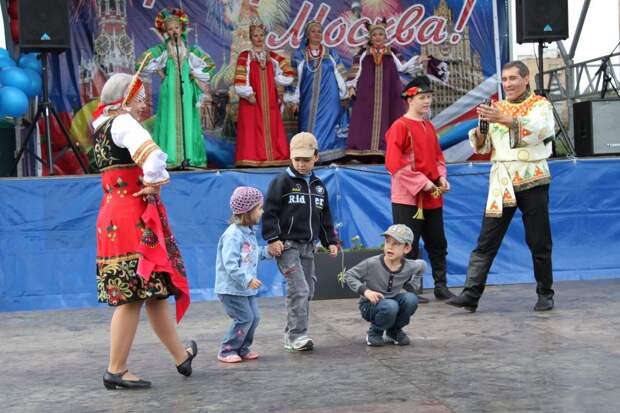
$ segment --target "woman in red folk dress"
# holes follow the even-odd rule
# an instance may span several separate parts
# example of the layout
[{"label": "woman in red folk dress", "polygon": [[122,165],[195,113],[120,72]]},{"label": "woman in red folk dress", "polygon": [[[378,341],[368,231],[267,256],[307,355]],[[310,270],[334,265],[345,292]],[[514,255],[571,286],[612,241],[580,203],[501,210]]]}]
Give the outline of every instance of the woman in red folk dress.
[{"label": "woman in red folk dress", "polygon": [[197,352],[196,342],[192,341],[186,350],[177,333],[166,298],[173,294],[176,299],[176,318],[178,323],[189,306],[189,292],[184,264],[168,225],[165,209],[159,197],[160,186],[170,180],[165,168],[167,156],[153,141],[150,135],[136,120],[146,108],[144,87],[137,75],[115,74],[107,81],[102,90],[100,106],[93,116],[95,162],[102,173],[102,185],[104,193],[97,220],[97,288],[99,301],[116,307],[111,322],[111,337],[109,365],[103,378],[104,386],[108,389],[124,388],[137,389],[150,387],[151,383],[128,372],[127,361],[140,317],[141,308],[144,304],[152,328],[173,357],[179,373],[188,377],[192,372],[191,363]]},{"label": "woman in red folk dress", "polygon": [[266,49],[264,43],[266,29],[261,23],[253,22],[250,26],[250,37],[253,47],[240,53],[237,60],[235,78],[235,91],[240,98],[239,102],[236,149],[235,161],[237,166],[274,166],[287,165],[289,161],[288,139],[283,124],[280,110],[281,98],[277,89],[277,85],[286,86],[292,83],[294,77],[294,73],[286,62],[284,57]]}]

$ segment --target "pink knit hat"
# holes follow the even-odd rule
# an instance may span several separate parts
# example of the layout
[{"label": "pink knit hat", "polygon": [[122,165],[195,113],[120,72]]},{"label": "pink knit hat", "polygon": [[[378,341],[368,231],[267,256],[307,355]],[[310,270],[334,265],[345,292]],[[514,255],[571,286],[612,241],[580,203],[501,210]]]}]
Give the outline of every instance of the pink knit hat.
[{"label": "pink knit hat", "polygon": [[260,190],[253,187],[243,186],[235,188],[230,200],[230,206],[234,215],[238,215],[246,213],[252,210],[254,207],[263,202],[263,196]]}]

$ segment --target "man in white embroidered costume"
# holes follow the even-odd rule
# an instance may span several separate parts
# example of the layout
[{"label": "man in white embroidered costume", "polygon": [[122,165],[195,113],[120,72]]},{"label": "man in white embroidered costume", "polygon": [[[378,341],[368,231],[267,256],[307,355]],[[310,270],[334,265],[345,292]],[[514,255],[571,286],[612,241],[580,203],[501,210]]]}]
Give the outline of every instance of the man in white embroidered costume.
[{"label": "man in white embroidered costume", "polygon": [[548,194],[551,177],[546,159],[551,155],[551,140],[555,133],[555,126],[552,105],[543,97],[535,95],[529,89],[529,70],[521,60],[506,63],[502,70],[502,85],[506,94],[506,100],[495,103],[490,106],[482,105],[477,109],[481,122],[488,122],[488,134],[484,133],[479,126],[469,132],[470,141],[476,153],[483,154],[491,153],[492,168],[490,173],[489,192],[483,221],[477,244],[470,257],[464,289],[460,295],[445,301],[453,306],[462,307],[472,312],[476,311],[480,297],[483,293],[489,270],[517,207],[522,211],[527,244],[532,254],[534,271],[537,287],[538,300],[534,308],[535,312],[553,309],[552,242],[548,208]]}]

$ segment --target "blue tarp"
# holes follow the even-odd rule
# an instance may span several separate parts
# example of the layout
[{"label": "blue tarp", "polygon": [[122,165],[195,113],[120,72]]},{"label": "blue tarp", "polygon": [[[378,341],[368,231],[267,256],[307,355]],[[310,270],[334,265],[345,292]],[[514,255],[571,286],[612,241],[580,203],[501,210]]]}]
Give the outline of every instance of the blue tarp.
[{"label": "blue tarp", "polygon": [[[99,176],[0,180],[0,311],[85,307],[97,305],[95,281],[95,222],[102,194]],[[555,161],[550,163],[553,180],[551,187],[551,219],[554,241],[554,276],[556,280],[572,280],[619,277],[620,270],[620,160],[607,158]],[[215,251],[218,239],[229,219],[228,199],[237,185],[253,185],[266,192],[269,182],[280,169],[173,173],[171,183],[165,187],[163,194],[173,231],[178,241],[188,270],[192,300],[213,299]],[[320,167],[317,172],[327,185],[334,219],[347,245],[357,234],[365,246],[378,246],[383,242],[379,234],[392,222],[389,198],[389,177],[383,166],[361,167]],[[449,284],[453,286],[462,285],[470,252],[475,245],[486,199],[489,163],[449,164],[449,177],[453,190],[446,197],[444,216],[448,247]],[[517,212],[489,275],[490,284],[533,282],[530,254],[525,245],[521,215]],[[264,281],[263,296],[282,295],[282,279],[272,261],[260,264],[259,275]],[[425,285],[432,286],[432,278],[427,274]]]}]

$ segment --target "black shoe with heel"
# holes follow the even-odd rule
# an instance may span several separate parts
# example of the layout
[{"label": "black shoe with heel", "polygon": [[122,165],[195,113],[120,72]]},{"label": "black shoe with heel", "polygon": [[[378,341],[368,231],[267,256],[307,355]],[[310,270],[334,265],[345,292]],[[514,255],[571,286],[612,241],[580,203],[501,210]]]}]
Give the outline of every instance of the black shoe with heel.
[{"label": "black shoe with heel", "polygon": [[146,389],[151,387],[151,382],[149,381],[140,379],[136,380],[126,380],[122,377],[128,372],[126,370],[120,373],[114,374],[106,370],[106,371],[103,377],[103,383],[105,388],[109,390],[114,390],[119,388],[124,389]]},{"label": "black shoe with heel", "polygon": [[198,352],[197,345],[195,341],[191,339],[189,347],[191,348],[192,352],[187,351],[188,356],[186,360],[180,364],[176,366],[178,372],[183,375],[187,377],[192,374],[192,361],[196,356]]}]

